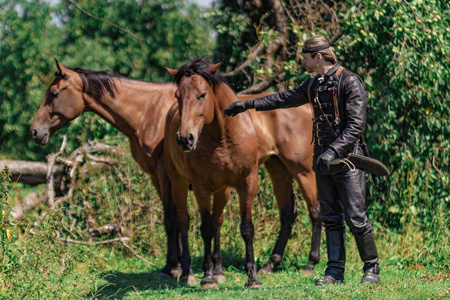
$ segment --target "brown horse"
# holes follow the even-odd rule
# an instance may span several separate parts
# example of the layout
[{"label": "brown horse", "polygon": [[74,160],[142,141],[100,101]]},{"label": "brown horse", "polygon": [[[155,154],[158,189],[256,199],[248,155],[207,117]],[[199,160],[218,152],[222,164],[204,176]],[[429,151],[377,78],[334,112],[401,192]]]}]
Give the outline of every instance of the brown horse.
[{"label": "brown horse", "polygon": [[160,273],[171,277],[171,271],[179,265],[177,232],[176,225],[176,211],[171,198],[170,183],[167,178],[162,156],[165,117],[170,107],[175,101],[174,94],[177,86],[172,83],[155,83],[132,79],[115,75],[105,72],[98,72],[81,69],[71,69],[57,62],[58,71],[48,89],[31,125],[31,136],[37,144],[47,144],[50,135],[85,111],[93,112],[103,118],[128,137],[132,155],[142,170],[149,174],[154,185],[163,203],[164,211],[164,222],[167,235],[168,250],[166,265]]},{"label": "brown horse", "polygon": [[[295,178],[300,184],[302,193],[308,204],[313,225],[313,235],[310,256],[306,269],[311,271],[319,258],[319,250],[321,223],[314,174],[312,170],[311,115],[307,107],[276,112],[252,113],[251,124],[244,114],[244,119],[233,121],[223,115],[223,107],[238,99],[216,71],[219,65],[212,66],[208,61],[198,60],[183,66],[180,71],[169,69],[178,85],[177,95],[179,110],[176,106],[169,114],[166,129],[165,149],[169,155],[165,155],[167,169],[173,185],[174,199],[178,208],[184,212],[178,215],[182,230],[183,249],[188,249],[187,240],[187,231],[189,219],[186,209],[187,184],[192,183],[202,218],[202,236],[205,242],[204,278],[201,285],[215,285],[214,275],[223,274],[220,251],[220,229],[223,218],[223,209],[228,198],[228,186],[235,187],[240,197],[242,235],[246,244],[247,270],[249,277],[248,286],[259,286],[260,282],[256,276],[252,250],[253,228],[251,220],[251,204],[254,187],[254,159],[256,155],[259,164],[264,163],[272,178],[275,193],[279,204],[282,227],[275,247],[270,260],[261,271],[271,273],[274,266],[279,264],[295,218],[297,214],[292,189],[292,179]],[[183,275],[187,276],[190,262],[187,255],[182,263]],[[215,236],[215,251],[211,256],[211,238]],[[214,195],[212,216],[211,214],[210,195]],[[241,95],[241,99],[255,97]],[[253,135],[253,129],[256,136],[256,141]]]},{"label": "brown horse", "polygon": [[[213,273],[214,268],[211,245],[215,232],[215,215],[211,215],[211,196],[216,193],[224,194],[228,187],[235,188],[239,196],[241,224],[241,234],[244,240],[246,255],[246,271],[248,275],[247,287],[258,287],[262,285],[258,277],[253,248],[254,227],[252,221],[252,207],[257,187],[258,176],[257,137],[249,113],[240,115],[236,118],[227,118],[222,111],[226,106],[237,100],[236,95],[223,81],[217,70],[219,65],[206,65],[199,61],[195,61],[182,67],[179,71],[168,69],[175,78],[178,87],[176,94],[178,106],[174,105],[168,115],[164,143],[166,168],[172,184],[172,197],[178,209],[178,224],[180,228],[183,250],[188,248],[188,236],[189,218],[186,201],[189,184],[191,184],[199,209],[202,221],[201,233],[204,244],[204,260],[203,264],[204,276],[201,282],[203,287],[216,286],[216,280]],[[188,276],[190,267],[188,255],[182,254],[182,276]],[[226,203],[226,199],[214,199],[215,213],[218,206],[220,212]]]}]

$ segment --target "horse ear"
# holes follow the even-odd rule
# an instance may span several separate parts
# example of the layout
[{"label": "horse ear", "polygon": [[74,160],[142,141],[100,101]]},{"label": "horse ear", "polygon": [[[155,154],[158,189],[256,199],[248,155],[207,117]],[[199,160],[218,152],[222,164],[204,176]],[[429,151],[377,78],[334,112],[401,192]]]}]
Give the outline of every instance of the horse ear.
[{"label": "horse ear", "polygon": [[220,63],[217,63],[211,66],[207,69],[210,73],[214,74],[218,69],[221,66],[222,62],[218,62]]},{"label": "horse ear", "polygon": [[179,70],[171,69],[166,67],[165,69],[174,77],[177,75],[178,71]]},{"label": "horse ear", "polygon": [[55,57],[55,61],[59,72],[63,77],[68,75],[69,71],[65,66],[58,62],[56,58]]}]

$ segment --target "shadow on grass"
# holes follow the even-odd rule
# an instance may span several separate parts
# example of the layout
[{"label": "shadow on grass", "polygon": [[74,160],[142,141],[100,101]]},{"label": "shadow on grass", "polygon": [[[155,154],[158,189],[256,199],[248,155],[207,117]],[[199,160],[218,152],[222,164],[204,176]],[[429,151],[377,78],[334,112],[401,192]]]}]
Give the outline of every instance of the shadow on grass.
[{"label": "shadow on grass", "polygon": [[87,298],[103,299],[121,299],[128,293],[134,291],[159,290],[163,290],[179,288],[182,286],[177,283],[176,278],[162,280],[157,278],[160,272],[144,273],[132,273],[112,272],[107,274],[102,274],[101,278],[108,282],[94,291],[90,292],[87,296]]},{"label": "shadow on grass", "polygon": [[[122,299],[129,293],[135,291],[165,290],[178,289],[185,289],[188,293],[190,289],[195,290],[200,287],[200,280],[198,280],[198,275],[203,275],[202,267],[203,257],[194,257],[192,260],[192,266],[193,272],[196,277],[198,286],[190,287],[178,283],[177,278],[162,279],[158,279],[159,271],[138,273],[125,273],[116,271],[105,273],[100,275],[101,278],[107,281],[107,283],[90,292],[85,297],[89,299],[93,298],[98,299]],[[244,258],[231,252],[224,253],[224,268],[226,269],[230,267],[234,268],[236,271],[244,273],[244,269],[245,263]]]}]

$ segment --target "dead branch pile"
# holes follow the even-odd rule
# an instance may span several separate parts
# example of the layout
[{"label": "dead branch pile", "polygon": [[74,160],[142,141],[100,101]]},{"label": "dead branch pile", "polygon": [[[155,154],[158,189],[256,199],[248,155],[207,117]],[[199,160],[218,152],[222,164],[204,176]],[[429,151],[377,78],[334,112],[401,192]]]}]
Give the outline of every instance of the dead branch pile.
[{"label": "dead branch pile", "polygon": [[[45,209],[38,210],[43,211],[34,221],[29,234],[35,234],[36,228],[48,214],[48,213],[64,204],[64,217],[56,230],[56,237],[62,242],[79,244],[88,246],[101,245],[119,242],[134,255],[152,265],[152,263],[141,256],[129,245],[131,231],[125,228],[129,225],[123,225],[121,220],[108,224],[98,224],[96,218],[98,214],[89,201],[85,200],[74,204],[74,189],[78,187],[77,175],[95,172],[103,172],[117,167],[119,151],[116,147],[97,142],[88,142],[71,153],[66,154],[66,137],[64,136],[62,144],[58,152],[48,155],[47,162],[13,161],[0,161],[0,170],[7,166],[10,171],[12,181],[25,183],[31,185],[46,184],[46,189],[44,193],[33,192],[24,197],[21,202],[11,209],[11,216],[18,221],[23,219],[27,213],[45,205]],[[63,232],[73,237],[81,220],[85,224],[81,240],[65,237]],[[82,205],[82,209],[85,213],[82,219],[76,217],[73,211],[73,205],[78,206]],[[118,178],[123,184],[127,185],[122,178]],[[126,213],[121,213],[121,218],[125,218]],[[101,238],[103,236],[111,238]]]}]

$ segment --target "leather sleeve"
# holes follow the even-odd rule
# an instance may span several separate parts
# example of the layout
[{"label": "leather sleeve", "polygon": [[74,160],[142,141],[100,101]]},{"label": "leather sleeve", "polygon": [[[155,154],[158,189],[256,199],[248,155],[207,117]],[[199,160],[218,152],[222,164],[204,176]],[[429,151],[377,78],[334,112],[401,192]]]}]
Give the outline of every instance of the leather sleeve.
[{"label": "leather sleeve", "polygon": [[263,111],[275,109],[280,108],[286,108],[299,106],[304,104],[309,103],[307,92],[307,88],[309,83],[312,78],[310,78],[298,87],[294,89],[262,97],[253,99],[252,107],[253,107],[258,111]]},{"label": "leather sleeve", "polygon": [[346,154],[348,150],[361,136],[364,130],[366,121],[367,101],[367,95],[361,80],[355,75],[353,74],[348,76],[343,83],[344,101],[345,99],[344,108],[344,113],[347,121],[345,127],[343,129],[341,135],[329,146],[335,149],[339,156],[342,157]]}]

